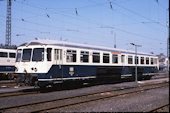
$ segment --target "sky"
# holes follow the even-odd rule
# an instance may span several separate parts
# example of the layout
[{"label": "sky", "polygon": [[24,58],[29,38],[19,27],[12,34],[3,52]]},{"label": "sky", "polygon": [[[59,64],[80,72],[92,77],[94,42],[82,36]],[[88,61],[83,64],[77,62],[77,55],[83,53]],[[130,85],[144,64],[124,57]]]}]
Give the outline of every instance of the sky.
[{"label": "sky", "polygon": [[[151,53],[152,52],[156,55],[163,53],[167,56],[167,46],[168,30],[167,23],[169,23],[169,0],[12,0],[12,36],[11,43],[18,46],[23,43],[32,40],[36,38],[47,39],[62,40],[70,42],[80,43],[94,45],[109,47],[114,47],[114,44],[116,44],[116,48],[130,50],[136,50],[130,43],[132,43],[143,46],[136,49],[141,52]],[[0,43],[5,44],[6,20],[7,0],[0,0]]]}]

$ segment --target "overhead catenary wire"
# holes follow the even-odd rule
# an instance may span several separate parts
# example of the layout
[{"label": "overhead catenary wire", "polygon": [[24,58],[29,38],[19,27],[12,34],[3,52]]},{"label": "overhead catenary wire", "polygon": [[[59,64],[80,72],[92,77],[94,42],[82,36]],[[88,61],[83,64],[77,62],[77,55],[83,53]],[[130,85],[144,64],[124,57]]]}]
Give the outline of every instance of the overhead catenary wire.
[{"label": "overhead catenary wire", "polygon": [[[129,11],[135,14],[141,16],[143,18],[147,19],[147,20],[152,20],[142,15],[137,13],[138,13],[131,10],[121,6],[113,1],[113,3],[116,4],[118,6],[124,9],[126,9],[127,11]],[[29,6],[34,8],[37,8],[42,10],[47,10],[47,8],[37,7],[37,6],[34,6],[27,3],[27,4],[24,4],[25,5]],[[21,2],[17,1],[18,3],[21,3]],[[84,8],[84,7],[80,7],[80,8]],[[158,23],[156,23],[162,25],[162,24]],[[101,3],[100,5],[104,3]],[[87,5],[86,7],[88,7]],[[109,2],[112,3],[112,2]],[[54,12],[57,13],[57,12]],[[68,15],[65,15],[68,16]],[[23,3],[22,3],[23,4]],[[77,9],[77,8],[76,8]],[[59,13],[59,12],[58,12]]]},{"label": "overhead catenary wire", "polygon": [[[128,11],[136,15],[140,16],[140,17],[144,18],[144,19],[149,20],[150,22],[155,22],[155,20],[152,20],[153,19],[148,18],[136,12],[129,9],[128,9],[116,3],[114,1],[113,2],[110,2],[111,5],[113,3],[116,4],[117,6],[127,10]],[[41,8],[41,7],[34,6],[27,3],[27,4],[23,4],[34,8],[37,8],[42,10],[48,10],[49,11],[47,8]],[[62,14],[60,12],[50,11],[51,12],[56,14],[60,14],[65,16],[69,16],[69,15],[64,15],[64,14]],[[165,27],[164,25],[158,22],[157,24],[158,24]],[[106,4],[107,2],[106,3],[102,3],[100,4],[101,5],[101,4]],[[75,8],[77,12],[77,8]],[[79,9],[84,7],[81,7]],[[72,17],[72,18],[75,18],[75,17]],[[19,4],[20,2],[18,2]],[[112,5],[110,7],[112,7]],[[88,7],[88,6],[85,6]],[[99,4],[99,3],[98,3]],[[70,16],[71,17],[71,16]]]},{"label": "overhead catenary wire", "polygon": [[[76,15],[74,15],[66,14],[62,12],[60,12],[60,10],[58,14],[69,17],[69,18],[73,18],[79,21],[82,21],[88,23],[92,23],[92,24],[97,26],[101,26],[101,24],[97,22],[95,22],[95,19],[89,19],[91,20],[87,19],[90,17],[87,18],[84,18],[83,15],[78,16],[78,18],[74,16]],[[142,35],[142,37],[140,33],[138,34],[137,34],[134,32],[129,33],[130,31],[118,28],[117,25],[113,26],[112,25],[109,27],[114,27],[114,29],[122,32],[136,36],[141,37],[141,39],[144,38],[142,39],[152,38],[150,37],[148,36],[146,37]],[[52,11],[44,8],[42,8],[39,6],[36,8],[41,8],[41,9],[45,11],[43,12],[48,12],[46,13],[50,12],[54,14],[58,13],[56,11]],[[28,21],[27,18],[22,18],[27,21],[24,22],[28,23],[26,22],[31,22],[33,24],[34,23],[36,25],[41,24],[39,23],[37,24],[37,22]],[[39,25],[42,26],[43,26],[45,27],[46,25],[45,26],[43,25]],[[87,4],[86,9],[88,6]],[[44,16],[45,18],[45,15],[41,15]],[[78,31],[81,32],[81,30]],[[101,3],[100,5],[102,6]],[[150,39],[152,40],[154,39]],[[108,2],[107,3],[108,5]],[[96,5],[97,7],[97,4]],[[79,7],[78,8],[79,10]],[[83,18],[85,19],[82,19]]]},{"label": "overhead catenary wire", "polygon": [[[156,21],[149,18],[138,13],[123,6],[118,4],[119,3],[113,2],[113,4],[125,10],[134,14],[138,16],[151,22],[155,22]],[[164,27],[166,26],[160,23],[156,23],[159,25],[163,27]]]},{"label": "overhead catenary wire", "polygon": [[[140,34],[135,33],[124,30],[116,27],[111,27],[110,25],[110,27],[120,31],[123,32],[133,35],[137,36],[142,38],[142,37],[146,39],[147,38],[152,40],[152,38],[150,37],[144,36]],[[38,25],[43,26],[47,26],[54,27],[54,26],[42,24],[37,23],[28,21],[23,21],[25,22]],[[160,40],[153,40],[156,41],[162,41]],[[97,23],[96,23],[94,24],[101,25]],[[24,20],[23,18],[22,21]],[[42,8],[41,7],[41,9],[42,9]],[[90,21],[90,23],[91,23],[91,22]]]},{"label": "overhead catenary wire", "polygon": [[[135,35],[141,37],[145,37],[146,39],[146,36],[143,36],[139,34],[130,32],[125,30],[124,30],[114,27],[114,29],[120,30],[120,31],[132,34],[133,35]],[[34,7],[36,8],[44,10],[48,10],[47,9],[39,7]],[[30,22],[28,23],[32,23],[34,22]],[[66,16],[68,16],[67,14]],[[91,21],[90,23],[92,23]],[[36,24],[35,22],[34,24]],[[98,24],[97,22],[96,24]],[[147,38],[149,38],[148,36]],[[28,4],[27,3],[27,5],[28,5]],[[29,4],[29,6],[30,6],[30,5]],[[77,19],[77,18],[76,17],[76,19]],[[88,20],[89,20],[89,19],[88,18]],[[40,25],[40,24],[39,23],[39,25]],[[160,41],[160,40],[159,39],[159,41]]]}]

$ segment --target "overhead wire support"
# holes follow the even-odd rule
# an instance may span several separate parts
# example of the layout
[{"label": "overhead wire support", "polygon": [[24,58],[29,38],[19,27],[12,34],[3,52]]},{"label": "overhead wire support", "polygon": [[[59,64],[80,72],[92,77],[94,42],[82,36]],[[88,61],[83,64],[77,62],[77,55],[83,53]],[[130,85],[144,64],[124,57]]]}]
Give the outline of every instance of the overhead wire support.
[{"label": "overhead wire support", "polygon": [[76,7],[75,9],[75,12],[78,17],[78,12]]},{"label": "overhead wire support", "polygon": [[7,0],[7,10],[6,23],[6,40],[5,45],[7,46],[11,46],[11,4],[12,6],[11,0]]},{"label": "overhead wire support", "polygon": [[110,7],[112,10],[112,2],[110,2]]}]

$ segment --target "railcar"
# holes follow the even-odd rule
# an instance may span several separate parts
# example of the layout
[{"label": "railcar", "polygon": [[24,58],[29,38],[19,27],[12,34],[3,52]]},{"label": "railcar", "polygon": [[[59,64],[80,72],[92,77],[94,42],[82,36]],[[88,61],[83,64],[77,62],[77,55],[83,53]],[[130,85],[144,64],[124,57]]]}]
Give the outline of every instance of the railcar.
[{"label": "railcar", "polygon": [[62,41],[53,40],[45,39],[37,39],[20,45],[17,49],[16,68],[15,72],[24,78],[29,80],[26,81],[33,82],[38,81],[38,85],[41,87],[58,83],[62,83],[66,81],[94,79],[99,79],[104,80],[104,78],[109,78],[114,80],[121,79],[121,76],[130,75],[134,77],[135,75],[135,65],[137,62],[138,69],[138,73],[139,79],[145,77],[154,73],[158,70],[159,63],[158,61],[158,57],[152,54],[138,52],[136,58],[134,51],[112,48],[98,46],[83,44],[74,43]]},{"label": "railcar", "polygon": [[0,48],[0,79],[12,79],[13,77],[12,75],[15,71],[15,62],[16,58],[15,60],[16,56],[16,49],[10,49]]}]

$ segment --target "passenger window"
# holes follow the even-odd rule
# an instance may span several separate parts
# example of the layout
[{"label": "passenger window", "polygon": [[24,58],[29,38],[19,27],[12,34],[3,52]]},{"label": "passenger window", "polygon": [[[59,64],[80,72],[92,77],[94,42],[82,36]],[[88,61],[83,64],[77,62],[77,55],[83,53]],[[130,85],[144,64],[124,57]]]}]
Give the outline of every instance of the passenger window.
[{"label": "passenger window", "polygon": [[87,51],[81,51],[80,56],[80,62],[89,62],[89,52]]},{"label": "passenger window", "polygon": [[141,57],[141,64],[144,64],[144,57]]},{"label": "passenger window", "polygon": [[93,63],[100,63],[100,53],[94,52],[93,55]]},{"label": "passenger window", "polygon": [[133,57],[132,56],[128,56],[128,64],[133,64]]},{"label": "passenger window", "polygon": [[136,57],[135,55],[135,64],[139,64],[139,61],[137,60],[139,60],[137,55]]},{"label": "passenger window", "polygon": [[16,54],[14,53],[9,53],[9,57],[11,58],[15,58],[16,56]]},{"label": "passenger window", "polygon": [[67,62],[76,62],[76,51],[74,50],[67,50],[66,56],[67,60],[66,58]]},{"label": "passenger window", "polygon": [[105,53],[103,55],[103,63],[109,63],[109,54]]},{"label": "passenger window", "polygon": [[125,55],[121,55],[121,63],[124,63],[125,61]]},{"label": "passenger window", "polygon": [[151,58],[151,65],[153,65],[153,58]]},{"label": "passenger window", "polygon": [[157,64],[157,58],[154,58],[154,64]]},{"label": "passenger window", "polygon": [[0,57],[2,57],[7,58],[8,56],[7,52],[0,52]]},{"label": "passenger window", "polygon": [[118,55],[114,54],[112,54],[112,63],[118,63]]},{"label": "passenger window", "polygon": [[51,61],[52,60],[51,55],[52,48],[47,48],[47,61]]},{"label": "passenger window", "polygon": [[146,57],[146,64],[149,64],[149,57]]}]

